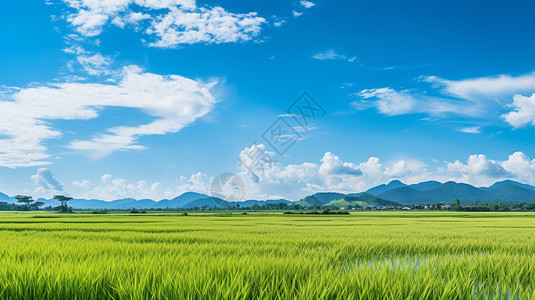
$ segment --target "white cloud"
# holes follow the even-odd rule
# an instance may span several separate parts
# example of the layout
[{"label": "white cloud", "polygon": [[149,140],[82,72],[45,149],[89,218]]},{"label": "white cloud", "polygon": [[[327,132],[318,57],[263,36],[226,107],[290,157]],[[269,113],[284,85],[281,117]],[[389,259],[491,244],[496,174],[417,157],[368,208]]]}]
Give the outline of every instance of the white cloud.
[{"label": "white cloud", "polygon": [[41,168],[39,169],[38,169],[36,174],[31,177],[32,181],[34,184],[47,190],[62,191],[63,191],[63,185],[55,178],[50,170],[46,168]]},{"label": "white cloud", "polygon": [[[516,152],[502,160],[493,160],[482,154],[470,155],[466,161],[443,162],[432,168],[419,160],[411,159],[401,159],[385,162],[376,157],[371,157],[361,162],[347,162],[332,153],[328,152],[317,162],[284,165],[279,162],[264,160],[263,172],[258,172],[254,179],[244,166],[240,166],[241,171],[237,173],[245,183],[245,199],[284,199],[297,200],[312,193],[325,191],[347,193],[361,192],[378,185],[396,179],[408,184],[431,180],[436,180],[441,182],[452,181],[468,183],[477,186],[488,186],[500,180],[511,179],[530,184],[535,184],[535,159],[531,159],[522,152]],[[85,180],[76,181],[72,184],[85,190],[77,197],[109,200],[123,198],[149,198],[157,200],[165,198],[169,199],[186,192],[192,191],[209,195],[213,177],[197,172],[188,177],[184,176],[172,183],[149,183],[143,180],[132,182],[106,174],[102,176],[101,183],[95,184]],[[43,193],[46,187],[57,186],[48,179],[37,193]],[[259,150],[261,154],[270,154],[263,145],[255,145],[253,149]]]},{"label": "white cloud", "polygon": [[315,3],[314,3],[310,1],[300,1],[300,3],[304,8],[309,9],[315,6]]},{"label": "white cloud", "polygon": [[194,0],[63,0],[75,12],[68,16],[67,21],[76,28],[78,32],[85,36],[98,36],[102,31],[104,26],[110,23],[121,28],[130,25],[143,29],[144,33],[156,39],[148,44],[155,47],[169,48],[176,47],[182,44],[205,43],[224,43],[248,41],[259,35],[262,26],[265,22],[264,18],[258,17],[256,12],[244,13],[231,13],[220,7],[198,7]]},{"label": "white cloud", "polygon": [[[382,165],[378,158],[373,157],[362,163],[345,162],[333,153],[327,151],[319,163],[307,162],[300,164],[283,165],[277,161],[269,160],[258,161],[261,168],[255,170],[253,177],[247,168],[240,166],[243,171],[239,173],[246,183],[247,198],[270,198],[285,197],[291,199],[298,199],[311,192],[324,191],[332,191],[349,193],[361,191],[394,178],[400,178],[410,181],[418,181],[426,172],[425,165],[415,160],[402,160]],[[259,151],[258,158],[272,154],[265,150],[265,145],[253,145]],[[250,146],[242,152],[240,157],[244,159]]]},{"label": "white cloud", "polygon": [[96,76],[105,75],[109,75],[113,73],[109,67],[112,62],[110,58],[104,56],[99,53],[92,55],[81,55],[77,56],[77,60],[83,68],[85,72],[86,72],[90,75]]},{"label": "white cloud", "polygon": [[150,43],[151,46],[166,48],[171,48],[181,44],[206,43],[224,43],[244,41],[248,41],[259,34],[262,25],[265,21],[265,19],[258,17],[256,13],[240,14],[229,13],[220,7],[210,8],[199,8],[198,12],[194,13],[177,9],[171,9],[169,13],[164,16],[160,16],[153,21],[151,27],[146,31],[149,34],[158,36],[155,42]]},{"label": "white cloud", "polygon": [[422,77],[423,81],[434,83],[436,87],[441,88],[444,93],[459,98],[473,101],[490,100],[501,102],[504,98],[509,100],[512,95],[535,91],[535,73],[531,73],[525,75],[517,76],[503,75],[483,77],[460,80],[448,80],[435,76]]},{"label": "white cloud", "polygon": [[81,188],[88,189],[92,187],[93,187],[93,185],[90,181],[86,180],[78,181],[77,180],[72,182],[73,186],[79,187]]},{"label": "white cloud", "polygon": [[515,95],[513,98],[513,102],[511,106],[515,110],[510,112],[503,115],[502,116],[503,119],[512,126],[516,128],[523,127],[527,125],[535,125],[535,93],[529,97],[520,95]]},{"label": "white cloud", "polygon": [[535,159],[531,160],[528,156],[521,152],[516,152],[509,156],[507,160],[501,163],[502,167],[508,172],[513,175],[518,179],[526,183],[535,184]]},{"label": "white cloud", "polygon": [[497,177],[509,175],[509,173],[503,168],[499,162],[492,160],[488,159],[484,154],[480,154],[478,155],[471,155],[468,160],[467,164],[464,164],[459,161],[455,161],[454,163],[448,163],[447,167],[449,171],[456,172],[463,174]]},{"label": "white cloud", "polygon": [[354,175],[358,176],[362,175],[362,171],[354,164],[346,162],[342,162],[339,157],[335,155],[328,151],[321,160],[322,163],[319,169],[319,173],[326,175]]},{"label": "white cloud", "polygon": [[304,14],[302,13],[304,12],[294,11],[296,10],[292,11],[292,15],[297,18],[298,17]]},{"label": "white cloud", "polygon": [[36,174],[31,176],[32,183],[35,187],[35,190],[29,191],[31,194],[35,194],[46,197],[50,197],[55,194],[62,193],[64,190],[63,184],[57,180],[49,169],[45,168],[39,168]]},{"label": "white cloud", "polygon": [[284,20],[280,20],[273,22],[273,26],[276,27],[282,27],[285,22],[286,24],[286,20],[282,19]]},{"label": "white cloud", "polygon": [[[401,159],[383,163],[378,157],[371,157],[363,162],[345,162],[333,153],[327,151],[319,163],[307,162],[300,164],[283,165],[279,162],[272,161],[268,164],[264,162],[262,172],[257,172],[255,178],[251,177],[246,169],[241,167],[243,171],[238,173],[246,183],[246,198],[271,198],[284,197],[290,199],[299,199],[309,194],[322,191],[349,193],[361,192],[380,184],[387,183],[392,180],[397,179],[407,184],[418,183],[423,181],[434,180],[442,182],[450,181],[463,182],[479,186],[488,186],[499,180],[512,179],[526,183],[535,184],[535,162],[521,152],[516,152],[503,161],[493,160],[481,154],[469,156],[465,164],[459,161],[438,163],[437,167],[431,169],[427,164],[415,159]],[[257,145],[258,149],[267,152],[262,145]]]},{"label": "white cloud", "polygon": [[145,199],[149,199],[160,200],[163,193],[161,188],[161,184],[157,182],[150,184],[143,180],[140,180],[136,182],[130,182],[122,178],[115,178],[108,174],[102,175],[102,184],[97,185],[92,183],[88,180],[76,181],[72,185],[85,189],[85,191],[79,194],[77,198],[108,200],[106,201],[126,198]]},{"label": "white cloud", "polygon": [[[523,93],[535,93],[535,72],[526,75],[516,76],[504,75],[484,77],[461,80],[448,80],[433,76],[423,76],[419,79],[433,84],[433,88],[441,95],[430,97],[426,91],[422,92],[406,90],[395,90],[389,87],[363,90],[356,94],[363,99],[352,103],[358,110],[376,106],[381,114],[394,115],[421,113],[442,117],[449,116],[459,116],[481,118],[486,118],[504,110],[509,104],[515,111],[503,114],[502,118],[514,127],[520,127],[530,124],[535,124],[535,108],[530,97],[522,96]],[[460,130],[464,132],[477,133],[479,129],[477,126]],[[511,105],[510,100],[514,101]]]},{"label": "white cloud", "polygon": [[459,132],[468,133],[477,134],[481,133],[481,127],[477,126],[473,126],[471,127],[466,127],[459,129]]},{"label": "white cloud", "polygon": [[320,52],[314,55],[313,58],[319,60],[344,60],[348,58],[344,55],[336,53],[333,49],[331,49],[324,52]]},{"label": "white cloud", "polygon": [[356,94],[365,100],[358,100],[351,103],[358,109],[365,109],[373,106],[377,108],[380,113],[391,116],[418,113],[423,113],[435,116],[453,115],[472,116],[479,116],[482,112],[478,107],[472,106],[467,106],[465,101],[452,99],[448,99],[437,97],[432,97],[415,93],[408,90],[397,91],[388,87],[375,89],[365,89]]},{"label": "white cloud", "polygon": [[18,167],[42,165],[50,163],[44,160],[49,157],[42,141],[61,137],[62,133],[45,121],[50,120],[87,120],[96,118],[104,107],[122,107],[139,109],[154,118],[153,122],[136,126],[119,126],[108,129],[106,133],[98,133],[90,140],[77,140],[70,143],[69,148],[89,151],[98,158],[118,150],[131,150],[146,149],[137,142],[138,137],[146,135],[160,135],[177,132],[194,121],[210,112],[216,102],[210,91],[213,84],[206,84],[176,75],[164,76],[144,72],[135,66],[124,68],[118,84],[58,83],[28,88],[18,89],[7,99],[0,100],[0,110],[4,113],[0,121],[0,166],[11,167]]},{"label": "white cloud", "polygon": [[382,88],[378,89],[370,89],[362,90],[359,94],[362,98],[366,99],[373,98],[377,98],[377,108],[382,114],[391,115],[391,116],[404,114],[412,112],[417,102],[407,91],[398,92],[390,88]]},{"label": "white cloud", "polygon": [[109,183],[112,177],[113,176],[109,174],[106,174],[102,175],[100,179],[101,179],[101,182],[105,184]]},{"label": "white cloud", "polygon": [[213,178],[199,172],[188,177],[182,177],[174,183],[166,186],[159,182],[149,183],[144,180],[140,180],[132,182],[122,178],[116,178],[109,174],[105,174],[101,176],[101,183],[95,184],[88,180],[74,181],[73,185],[84,190],[78,194],[78,198],[108,200],[106,201],[127,198],[160,200],[162,199],[170,199],[186,192],[197,192],[209,195],[210,191],[210,186]]}]

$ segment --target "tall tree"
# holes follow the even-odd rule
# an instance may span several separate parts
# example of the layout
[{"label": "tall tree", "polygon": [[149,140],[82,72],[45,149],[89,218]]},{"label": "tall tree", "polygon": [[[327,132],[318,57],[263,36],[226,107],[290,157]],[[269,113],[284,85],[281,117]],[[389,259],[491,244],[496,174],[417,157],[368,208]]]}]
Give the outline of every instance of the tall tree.
[{"label": "tall tree", "polygon": [[26,208],[29,208],[31,203],[34,201],[32,196],[17,195],[16,197],[15,195],[15,199],[17,199],[17,202],[22,204],[26,206]]},{"label": "tall tree", "polygon": [[60,201],[62,207],[67,208],[67,202],[73,199],[72,197],[68,197],[63,195],[56,195],[55,194],[54,199]]},{"label": "tall tree", "polygon": [[39,208],[45,205],[45,203],[40,201],[38,201],[34,202],[31,206],[32,208],[36,208],[37,210],[41,209]]}]

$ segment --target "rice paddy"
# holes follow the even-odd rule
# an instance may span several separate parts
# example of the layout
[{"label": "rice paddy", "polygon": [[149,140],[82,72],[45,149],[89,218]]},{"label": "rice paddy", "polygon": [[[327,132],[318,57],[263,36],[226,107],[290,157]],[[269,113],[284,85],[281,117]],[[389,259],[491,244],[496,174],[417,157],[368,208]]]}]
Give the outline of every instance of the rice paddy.
[{"label": "rice paddy", "polygon": [[193,214],[186,216],[170,213],[126,214],[61,214],[41,213],[0,213],[0,299],[296,299],[535,299],[535,213],[383,212],[358,212],[347,215],[284,215],[280,212],[273,213]]}]

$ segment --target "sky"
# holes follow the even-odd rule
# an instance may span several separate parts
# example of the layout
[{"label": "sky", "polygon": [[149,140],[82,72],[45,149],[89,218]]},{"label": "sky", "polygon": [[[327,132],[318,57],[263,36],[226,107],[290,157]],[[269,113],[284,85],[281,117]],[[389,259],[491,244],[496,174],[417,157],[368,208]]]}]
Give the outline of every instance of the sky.
[{"label": "sky", "polygon": [[241,179],[244,199],[298,199],[318,191],[358,192],[392,180],[414,183],[429,180],[464,182],[483,187],[505,178],[535,185],[535,4],[531,1],[323,1],[260,0],[256,1],[124,0],[6,0],[0,12],[0,182],[0,191],[9,195],[24,194],[48,198],[56,194],[107,200],[126,198],[170,199],[188,191],[210,194],[213,181],[221,174],[235,174]]}]

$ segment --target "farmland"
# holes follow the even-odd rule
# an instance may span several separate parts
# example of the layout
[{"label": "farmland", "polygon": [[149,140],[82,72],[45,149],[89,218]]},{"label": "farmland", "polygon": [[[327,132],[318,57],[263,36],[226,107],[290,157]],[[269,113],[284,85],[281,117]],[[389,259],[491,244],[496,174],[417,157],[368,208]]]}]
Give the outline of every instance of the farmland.
[{"label": "farmland", "polygon": [[285,215],[280,212],[260,213],[199,213],[186,216],[178,213],[116,214],[61,214],[45,212],[0,213],[0,299],[67,299],[71,298],[158,299],[277,299],[488,299],[492,298],[519,299],[535,299],[535,213],[390,212],[359,212],[348,215]]}]

